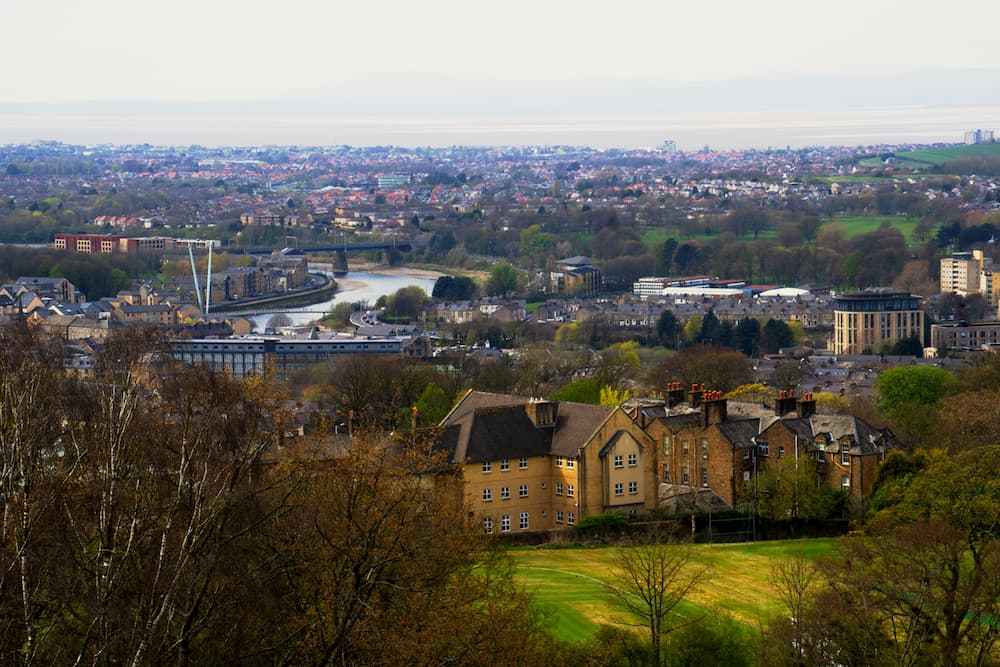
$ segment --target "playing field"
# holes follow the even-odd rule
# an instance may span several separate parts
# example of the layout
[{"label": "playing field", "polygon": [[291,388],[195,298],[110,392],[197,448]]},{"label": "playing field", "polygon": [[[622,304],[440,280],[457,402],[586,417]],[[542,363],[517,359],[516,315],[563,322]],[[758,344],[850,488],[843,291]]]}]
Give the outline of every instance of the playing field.
[{"label": "playing field", "polygon": [[[617,547],[581,548],[517,548],[510,552],[516,566],[516,577],[548,616],[558,637],[571,642],[585,640],[601,625],[624,621],[635,622],[614,606],[604,583],[612,583]],[[706,579],[677,611],[685,615],[698,615],[720,609],[750,627],[756,628],[782,609],[776,589],[771,582],[772,563],[801,552],[810,559],[833,553],[835,541],[828,539],[796,540],[730,545],[695,545],[690,567],[707,567]],[[665,548],[684,549],[682,545],[672,545]]]},{"label": "playing field", "polygon": [[823,226],[836,222],[844,229],[846,238],[852,238],[859,235],[876,231],[884,222],[888,222],[893,228],[897,229],[902,233],[908,244],[913,242],[913,231],[920,219],[895,216],[888,216],[868,215],[862,216],[837,215],[821,218]]}]

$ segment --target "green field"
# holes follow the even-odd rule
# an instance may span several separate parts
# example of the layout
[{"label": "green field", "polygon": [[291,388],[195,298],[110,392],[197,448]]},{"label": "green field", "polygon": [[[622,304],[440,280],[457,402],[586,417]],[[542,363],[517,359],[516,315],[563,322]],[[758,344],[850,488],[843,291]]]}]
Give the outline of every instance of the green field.
[{"label": "green field", "polygon": [[[975,157],[1000,157],[1000,143],[986,143],[970,145],[959,145],[942,148],[911,151],[902,151],[895,153],[896,162],[890,166],[896,169],[902,168],[925,169],[929,167],[943,164],[948,161],[960,158]],[[874,167],[885,166],[879,157],[875,156],[859,161],[862,166]]]},{"label": "green field", "polygon": [[876,231],[881,225],[883,221],[887,222],[902,233],[908,244],[914,243],[913,231],[919,222],[918,218],[910,218],[895,216],[861,216],[837,215],[829,218],[822,218],[823,227],[835,221],[844,228],[846,237],[851,238],[858,235]]},{"label": "green field", "polygon": [[[510,553],[516,566],[515,576],[549,617],[557,636],[564,641],[574,642],[587,639],[602,625],[628,620],[614,605],[604,585],[611,580],[617,547],[513,549]],[[831,539],[765,542],[733,545],[695,545],[692,565],[706,565],[709,573],[706,580],[678,610],[681,614],[694,616],[721,609],[743,624],[754,628],[782,609],[776,590],[770,581],[772,564],[776,558],[788,557],[801,552],[811,559],[832,553],[835,541]],[[666,548],[686,548],[678,545]]]}]

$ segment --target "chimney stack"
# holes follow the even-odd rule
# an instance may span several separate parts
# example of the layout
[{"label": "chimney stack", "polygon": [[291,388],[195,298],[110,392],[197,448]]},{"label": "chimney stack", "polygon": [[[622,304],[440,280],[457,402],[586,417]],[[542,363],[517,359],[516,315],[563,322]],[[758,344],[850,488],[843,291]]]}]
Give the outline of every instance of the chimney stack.
[{"label": "chimney stack", "polygon": [[666,390],[666,407],[669,409],[684,402],[685,398],[685,391],[682,383],[677,381],[667,383]]},{"label": "chimney stack", "polygon": [[804,395],[797,403],[798,418],[807,418],[816,413],[816,402],[813,394],[811,392],[804,394]]},{"label": "chimney stack", "polygon": [[702,417],[701,422],[702,428],[707,428],[712,425],[719,423],[725,420],[727,416],[727,400],[724,396],[722,391],[713,390],[705,392],[702,406]]},{"label": "chimney stack", "polygon": [[701,403],[705,390],[705,385],[703,384],[699,387],[696,383],[691,385],[691,388],[688,392],[687,401],[691,408],[697,408]]},{"label": "chimney stack", "polygon": [[779,392],[779,396],[775,404],[775,412],[776,416],[781,417],[786,414],[795,410],[796,406],[796,401],[794,389],[787,391],[783,390]]}]

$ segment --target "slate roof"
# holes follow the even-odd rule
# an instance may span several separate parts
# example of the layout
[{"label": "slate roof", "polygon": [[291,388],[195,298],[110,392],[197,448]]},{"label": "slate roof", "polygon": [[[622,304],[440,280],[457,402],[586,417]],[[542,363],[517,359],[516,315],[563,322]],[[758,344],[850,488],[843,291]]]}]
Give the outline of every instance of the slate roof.
[{"label": "slate roof", "polygon": [[759,432],[760,420],[756,418],[726,420],[718,423],[717,426],[720,432],[737,448],[745,448],[754,446],[752,438],[756,437]]}]

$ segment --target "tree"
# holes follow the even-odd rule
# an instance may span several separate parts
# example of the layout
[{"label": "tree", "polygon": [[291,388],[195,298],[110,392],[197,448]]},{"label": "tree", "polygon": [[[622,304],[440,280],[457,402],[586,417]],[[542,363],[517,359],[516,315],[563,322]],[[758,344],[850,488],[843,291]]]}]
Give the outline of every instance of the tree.
[{"label": "tree", "polygon": [[641,619],[641,625],[634,622],[625,622],[629,625],[636,625],[648,629],[652,653],[652,664],[661,666],[664,641],[669,633],[691,621],[676,614],[676,607],[706,580],[707,568],[691,563],[691,549],[685,545],[664,545],[652,541],[620,547],[616,550],[615,566],[611,579],[605,586],[620,608]]},{"label": "tree", "polygon": [[416,319],[420,314],[423,307],[427,300],[427,296],[424,290],[418,286],[413,285],[401,288],[387,298],[386,309],[392,318]]},{"label": "tree", "polygon": [[656,327],[658,340],[660,344],[670,348],[677,348],[679,328],[677,320],[672,311],[668,309],[664,309],[661,313],[657,321]]},{"label": "tree", "polygon": [[292,319],[287,313],[278,313],[271,316],[267,321],[265,326],[267,330],[274,331],[280,328],[287,327],[292,325]]},{"label": "tree", "polygon": [[769,382],[774,386],[782,390],[795,389],[802,380],[805,374],[803,370],[799,364],[794,362],[779,362],[769,378]]},{"label": "tree", "polygon": [[516,290],[518,282],[518,277],[516,269],[508,263],[501,263],[494,266],[490,274],[487,284],[487,293],[490,295],[502,295]]},{"label": "tree", "polygon": [[929,664],[992,664],[997,658],[997,619],[1000,614],[1000,516],[1000,447],[992,446],[966,452],[954,458],[934,454],[926,468],[908,478],[895,502],[880,511],[869,524],[864,535],[842,539],[842,558],[826,561],[824,572],[834,592],[857,609],[864,609],[869,625],[889,630],[898,664],[916,664],[918,660],[929,660]]},{"label": "tree", "polygon": [[754,488],[748,491],[755,498],[761,516],[775,520],[820,520],[827,519],[843,510],[847,500],[846,494],[820,483],[816,461],[810,458],[787,456],[778,461],[777,465],[759,472]]},{"label": "tree", "polygon": [[738,323],[736,331],[736,337],[739,351],[749,357],[753,357],[757,355],[759,351],[760,329],[760,324],[758,320],[754,318],[744,318]]},{"label": "tree", "polygon": [[707,387],[727,392],[751,381],[753,376],[750,360],[742,354],[728,349],[705,345],[699,345],[694,347],[684,349],[666,358],[650,372],[648,382],[651,387],[661,388],[669,381],[680,380],[686,384],[705,383]]},{"label": "tree", "polygon": [[791,346],[795,343],[794,335],[786,323],[772,318],[767,321],[762,329],[760,343],[763,352],[767,354],[775,354],[782,348]]},{"label": "tree", "polygon": [[432,298],[451,301],[467,300],[475,297],[476,287],[475,282],[470,278],[463,276],[454,277],[445,275],[436,280],[432,292]]},{"label": "tree", "polygon": [[955,379],[953,373],[937,367],[913,365],[915,366],[900,366],[883,371],[877,376],[875,384],[877,402],[880,412],[899,428],[912,436],[927,432],[930,428],[940,400],[946,396],[955,386]]}]

